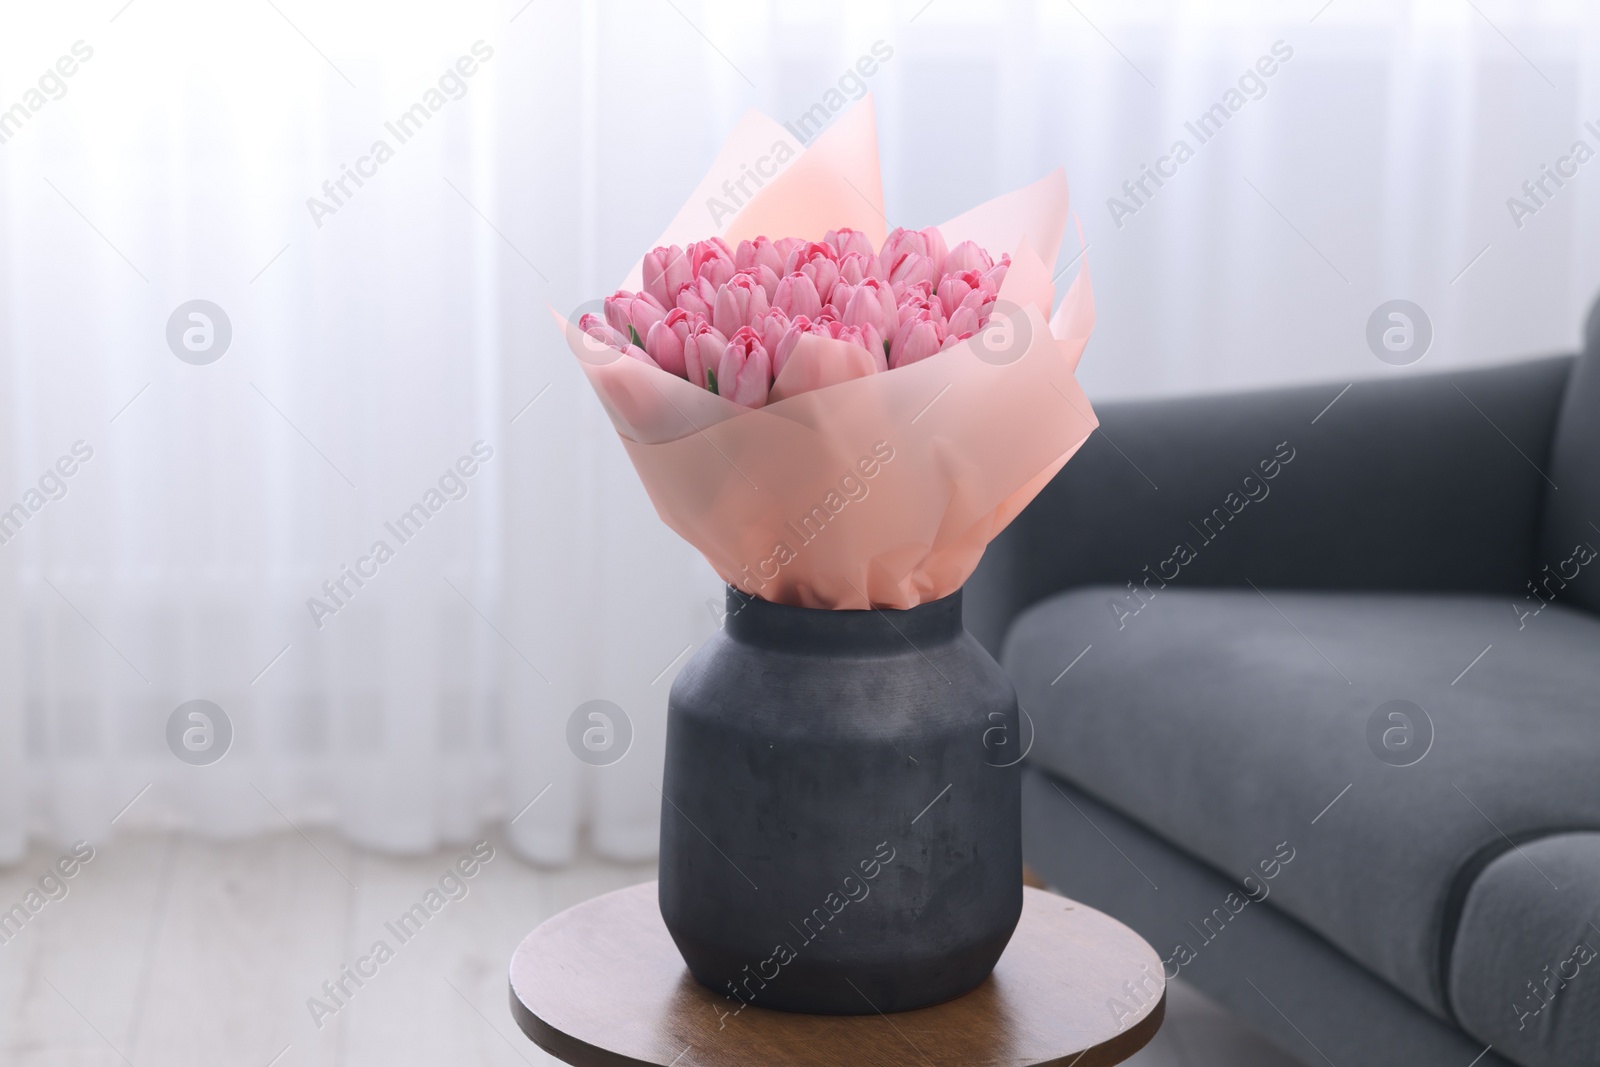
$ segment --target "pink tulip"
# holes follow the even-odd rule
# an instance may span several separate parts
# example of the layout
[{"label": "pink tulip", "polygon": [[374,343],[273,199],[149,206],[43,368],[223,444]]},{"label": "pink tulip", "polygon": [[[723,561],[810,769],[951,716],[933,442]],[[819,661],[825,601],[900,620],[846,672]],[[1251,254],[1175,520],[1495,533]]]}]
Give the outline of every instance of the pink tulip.
[{"label": "pink tulip", "polygon": [[943,259],[942,270],[946,275],[971,270],[981,272],[989,270],[994,264],[992,259],[986,251],[973,241],[962,241]]},{"label": "pink tulip", "polygon": [[794,272],[781,279],[776,288],[772,304],[780,308],[792,319],[799,317],[814,319],[820,314],[823,302],[811,277],[801,272]]},{"label": "pink tulip", "polygon": [[771,357],[756,332],[747,326],[738,330],[726,345],[716,370],[717,390],[720,395],[746,407],[759,408],[766,404],[772,379]]},{"label": "pink tulip", "polygon": [[927,257],[933,261],[936,273],[947,257],[948,253],[943,237],[935,227],[929,227],[919,231],[914,231],[898,228],[889,234],[880,253],[880,259],[892,278],[895,270],[907,255],[914,254]]},{"label": "pink tulip", "polygon": [[890,282],[897,295],[914,285],[925,284],[931,287],[938,283],[938,274],[933,261],[929,256],[913,252],[907,252],[890,271]]},{"label": "pink tulip", "polygon": [[975,270],[967,270],[959,273],[948,274],[938,283],[937,296],[946,314],[953,314],[971,292],[983,290],[983,276]]},{"label": "pink tulip", "polygon": [[925,284],[919,284],[909,288],[901,294],[897,304],[896,324],[902,325],[918,313],[925,313],[935,320],[942,323],[945,318],[942,305],[935,297],[931,296]]},{"label": "pink tulip", "polygon": [[682,249],[675,245],[654,248],[644,258],[642,269],[645,291],[664,308],[671,308],[675,303],[678,291],[692,280],[693,275],[689,261]]},{"label": "pink tulip", "polygon": [[1009,254],[1005,254],[1000,261],[983,274],[985,286],[990,292],[998,294],[1001,289],[1010,264]]},{"label": "pink tulip", "polygon": [[842,278],[835,284],[828,301],[824,306],[823,313],[827,317],[831,312],[831,317],[842,321],[844,312],[855,290],[856,286],[846,282]]},{"label": "pink tulip", "polygon": [[754,274],[765,294],[770,305],[775,295],[780,276],[772,269],[763,263],[755,266],[750,272]]},{"label": "pink tulip", "polygon": [[770,307],[766,293],[754,274],[746,272],[733,275],[717,292],[714,305],[712,319],[713,323],[720,332],[731,337],[741,328],[752,324]]},{"label": "pink tulip", "polygon": [[787,273],[784,269],[786,257],[768,237],[758,236],[753,241],[745,240],[740,242],[734,256],[735,267],[741,272],[759,266],[766,266],[776,275]]},{"label": "pink tulip", "polygon": [[841,259],[848,254],[854,253],[870,256],[874,251],[870,238],[863,232],[847,228],[843,228],[836,230],[828,230],[822,242],[833,248],[837,256]]},{"label": "pink tulip", "polygon": [[611,348],[621,352],[629,343],[628,338],[606,322],[599,316],[590,313],[582,316],[579,321],[579,327],[586,337],[584,344],[589,351],[598,354],[602,348]]},{"label": "pink tulip", "polygon": [[900,327],[890,346],[889,365],[893,368],[903,367],[926,358],[939,351],[946,338],[946,331],[942,324],[924,312],[919,312]]},{"label": "pink tulip", "polygon": [[678,294],[676,306],[692,313],[710,319],[712,315],[716,299],[717,289],[709,280],[703,277],[693,278]]},{"label": "pink tulip", "polygon": [[645,351],[630,343],[627,338],[596,315],[586,314],[579,319],[579,327],[586,336],[584,344],[596,357],[592,362],[601,363],[609,362],[616,357],[607,353],[607,349],[653,366],[659,366]]},{"label": "pink tulip", "polygon": [[800,272],[811,278],[821,300],[827,302],[839,277],[837,257],[831,246],[820,243],[810,243],[789,256],[786,266],[789,273]]},{"label": "pink tulip", "polygon": [[897,306],[891,285],[873,278],[867,278],[851,291],[840,319],[847,326],[873,326],[880,335],[888,331],[891,324],[898,325]]},{"label": "pink tulip", "polygon": [[626,337],[631,337],[630,327],[641,341],[646,336],[651,326],[665,317],[665,309],[648,292],[636,294],[620,290],[604,301],[604,312],[607,323]]},{"label": "pink tulip", "polygon": [[[775,249],[783,258],[786,265],[790,256],[797,250],[805,247],[808,242],[801,238],[786,237],[774,239],[773,244]],[[775,271],[781,275],[789,272],[785,269],[775,268]]]},{"label": "pink tulip", "polygon": [[736,272],[736,268],[731,258],[711,257],[705,261],[697,276],[701,280],[707,281],[714,288],[721,288]]},{"label": "pink tulip", "polygon": [[887,354],[882,333],[876,326],[869,324],[857,326],[840,324],[836,330],[830,327],[830,334],[837,340],[845,341],[863,349],[871,356],[876,370],[881,371],[887,370]]},{"label": "pink tulip", "polygon": [[947,332],[949,336],[964,339],[974,335],[982,328],[984,321],[978,310],[970,306],[960,306],[950,315],[947,326]]},{"label": "pink tulip", "polygon": [[690,383],[709,389],[708,371],[714,372],[728,343],[727,338],[708,322],[701,320],[696,322],[684,341],[683,349],[685,366],[685,376]]},{"label": "pink tulip", "polygon": [[960,308],[970,308],[976,312],[980,324],[987,321],[992,311],[995,301],[994,295],[985,289],[979,289],[968,293],[961,303]]},{"label": "pink tulip", "polygon": [[825,326],[811,322],[807,317],[801,316],[792,319],[776,347],[772,349],[774,379],[781,374],[800,337],[811,334],[829,335]]},{"label": "pink tulip", "polygon": [[694,324],[689,313],[680,308],[674,308],[660,321],[651,326],[645,337],[645,349],[661,368],[680,377],[686,377],[684,354],[684,343]]},{"label": "pink tulip", "polygon": [[736,270],[732,251],[720,237],[714,237],[689,244],[685,250],[693,276],[707,280],[715,287],[724,284]]},{"label": "pink tulip", "polygon": [[867,277],[888,281],[888,276],[879,257],[869,252],[864,254],[853,251],[842,256],[839,261],[840,280],[856,286]]},{"label": "pink tulip", "polygon": [[776,353],[779,343],[789,327],[791,321],[781,308],[769,307],[751,326],[761,338],[763,345],[769,353]]}]

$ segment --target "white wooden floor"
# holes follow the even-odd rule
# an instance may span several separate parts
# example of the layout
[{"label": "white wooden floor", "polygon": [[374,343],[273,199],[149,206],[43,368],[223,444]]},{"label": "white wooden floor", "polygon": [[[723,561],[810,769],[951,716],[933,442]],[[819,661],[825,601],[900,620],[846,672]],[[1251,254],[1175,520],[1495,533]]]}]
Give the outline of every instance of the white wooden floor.
[{"label": "white wooden floor", "polygon": [[[353,849],[328,834],[289,834],[222,844],[179,835],[123,835],[97,849],[94,859],[68,883],[68,896],[48,904],[0,950],[0,1064],[10,1067],[433,1067],[440,1064],[537,1065],[556,1063],[520,1035],[507,1010],[506,967],[513,948],[536,923],[582,899],[654,877],[654,864],[622,865],[590,860],[560,871],[528,867],[496,841],[496,857],[468,884],[468,895],[447,905],[318,1029],[305,1002],[380,938],[397,943],[383,926],[417,902],[464,849],[448,849],[427,857],[396,859]],[[1244,1030],[1193,990],[1177,984],[1169,995],[1168,1021],[1153,1045],[1130,1062],[1137,1067],[1297,1067],[1295,1062]],[[35,849],[24,864],[0,871],[0,911],[18,903],[58,856],[54,850]]]}]

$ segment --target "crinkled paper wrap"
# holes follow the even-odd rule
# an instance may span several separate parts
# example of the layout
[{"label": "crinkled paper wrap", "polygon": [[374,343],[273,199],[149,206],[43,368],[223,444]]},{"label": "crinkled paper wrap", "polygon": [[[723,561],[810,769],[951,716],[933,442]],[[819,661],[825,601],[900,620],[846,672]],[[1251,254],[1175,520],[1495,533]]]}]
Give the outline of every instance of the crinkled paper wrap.
[{"label": "crinkled paper wrap", "polygon": [[[966,239],[1013,258],[995,311],[1007,324],[919,362],[746,409],[653,366],[610,351],[599,357],[572,323],[563,326],[661,518],[702,553],[724,581],[769,601],[824,609],[909,608],[957,591],[975,569],[986,546],[1065,464],[1098,424],[1073,375],[1093,325],[1093,300],[1086,264],[1048,324],[1054,293],[1050,273],[1068,217],[1067,181],[1059,170],[1030,186],[988,202],[939,226],[950,248]],[[753,111],[744,117],[697,191],[659,242],[683,244],[717,234],[733,245],[759,234],[821,240],[828,229],[858,228],[880,246],[886,235],[874,120],[869,97],[801,152],[783,127]],[[729,216],[727,186],[764,157],[763,172],[781,168]],[[622,287],[641,289],[638,264]]]}]

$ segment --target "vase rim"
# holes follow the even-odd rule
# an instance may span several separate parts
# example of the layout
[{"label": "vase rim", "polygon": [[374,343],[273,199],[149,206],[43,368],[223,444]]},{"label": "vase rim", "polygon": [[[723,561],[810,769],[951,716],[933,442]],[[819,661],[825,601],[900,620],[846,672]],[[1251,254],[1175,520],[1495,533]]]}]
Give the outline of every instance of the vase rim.
[{"label": "vase rim", "polygon": [[962,589],[941,598],[906,609],[821,609],[774,603],[743,593],[730,585],[726,589],[726,629],[730,638],[743,643],[800,654],[848,654],[877,655],[896,652],[915,653],[922,645],[950,641],[962,633]]}]

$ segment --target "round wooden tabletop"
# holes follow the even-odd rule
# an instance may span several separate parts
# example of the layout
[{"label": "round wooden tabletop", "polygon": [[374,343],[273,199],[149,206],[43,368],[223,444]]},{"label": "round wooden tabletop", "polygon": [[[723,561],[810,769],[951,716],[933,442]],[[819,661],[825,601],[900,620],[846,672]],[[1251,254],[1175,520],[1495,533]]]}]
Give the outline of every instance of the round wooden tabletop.
[{"label": "round wooden tabletop", "polygon": [[591,899],[548,920],[524,939],[510,963],[511,1008],[523,1032],[547,1052],[577,1067],[752,1067],[825,1067],[963,1065],[1097,1067],[1124,1062],[1150,1040],[1161,1024],[1166,1004],[1162,965],[1157,953],[1133,931],[1100,911],[1036,889],[1026,888],[1022,919],[991,977],[966,996],[927,1008],[885,1015],[831,1016],[797,1014],[746,1006],[703,987],[690,976],[659,915],[656,883],[650,882]]}]

